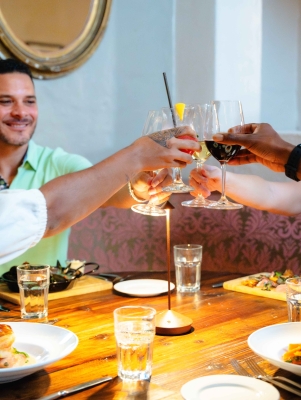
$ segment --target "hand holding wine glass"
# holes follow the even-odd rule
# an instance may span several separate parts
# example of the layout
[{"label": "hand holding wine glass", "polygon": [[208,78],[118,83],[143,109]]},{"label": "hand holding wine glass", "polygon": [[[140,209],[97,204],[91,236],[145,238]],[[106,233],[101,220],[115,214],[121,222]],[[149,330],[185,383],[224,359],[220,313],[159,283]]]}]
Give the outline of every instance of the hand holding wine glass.
[{"label": "hand holding wine glass", "polygon": [[[200,172],[202,168],[204,163],[211,155],[205,143],[204,134],[204,130],[206,118],[206,114],[209,106],[206,104],[203,105],[198,105],[195,110],[195,114],[196,112],[194,127],[196,130],[200,147],[200,151],[196,151],[191,155],[196,162],[197,166],[197,171]],[[212,201],[205,199],[201,193],[199,193],[195,199],[181,202],[182,206],[191,207],[203,207],[210,204]]]},{"label": "hand holding wine glass", "polygon": [[[161,110],[153,110],[149,111],[143,128],[142,135],[143,136],[149,135],[155,132],[162,131],[162,122],[163,116]],[[136,212],[146,215],[157,216],[165,216],[166,214],[165,210],[156,205],[151,203],[143,204],[139,203],[132,206],[131,209]],[[156,176],[157,171],[149,171],[150,178]],[[168,195],[166,199],[167,201]]]},{"label": "hand holding wine glass", "polygon": [[[183,103],[177,103],[174,108],[166,107],[162,108],[163,116],[163,129],[168,129],[174,127],[174,126],[179,127],[188,126],[192,128],[195,132],[198,132],[201,122],[198,110],[198,105],[186,105]],[[170,185],[163,188],[163,191],[171,193],[186,193],[191,191],[194,189],[190,186],[185,184],[182,179],[181,168],[178,167],[173,169],[174,175],[173,183]],[[189,139],[197,141],[197,139],[191,136],[182,135],[177,137],[179,139]],[[182,149],[180,150],[192,155],[194,151]],[[184,107],[177,107],[181,105]]]},{"label": "hand holding wine glass", "polygon": [[238,209],[244,207],[240,204],[230,202],[226,197],[225,193],[226,171],[226,163],[230,160],[237,154],[240,149],[241,145],[227,145],[214,142],[213,135],[218,134],[226,134],[231,128],[236,127],[236,131],[244,125],[244,118],[241,103],[238,101],[212,101],[206,115],[206,119],[204,133],[205,142],[208,149],[214,158],[215,158],[220,162],[222,173],[222,192],[221,197],[217,202],[213,202],[205,208],[232,210],[233,209]]}]

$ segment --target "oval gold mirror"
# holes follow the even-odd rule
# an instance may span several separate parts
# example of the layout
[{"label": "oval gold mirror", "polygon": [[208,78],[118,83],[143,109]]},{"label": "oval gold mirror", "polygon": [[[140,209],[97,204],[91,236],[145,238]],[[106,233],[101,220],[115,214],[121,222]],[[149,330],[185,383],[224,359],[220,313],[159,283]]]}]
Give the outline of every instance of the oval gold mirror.
[{"label": "oval gold mirror", "polygon": [[34,77],[40,79],[50,79],[65,75],[82,65],[94,52],[102,37],[107,24],[112,0],[8,0],[0,0],[0,58],[16,58],[26,63],[31,69]]}]

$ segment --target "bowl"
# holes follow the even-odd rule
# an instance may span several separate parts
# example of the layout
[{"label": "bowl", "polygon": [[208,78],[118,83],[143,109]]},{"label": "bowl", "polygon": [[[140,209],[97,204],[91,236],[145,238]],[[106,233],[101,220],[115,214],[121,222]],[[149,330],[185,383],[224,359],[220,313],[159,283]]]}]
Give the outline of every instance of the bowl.
[{"label": "bowl", "polygon": [[47,366],[69,355],[78,345],[78,338],[74,333],[64,328],[40,323],[18,322],[11,322],[6,325],[10,325],[15,335],[15,341],[13,345],[18,351],[25,352],[35,359],[34,363],[22,366],[9,368],[0,368],[0,384],[15,381],[43,369]]},{"label": "bowl", "polygon": [[282,358],[283,354],[288,350],[288,344],[301,343],[301,322],[288,322],[269,326],[259,329],[251,334],[248,339],[248,344],[252,351],[278,368],[289,371],[297,375],[301,376],[301,366],[283,361]]}]

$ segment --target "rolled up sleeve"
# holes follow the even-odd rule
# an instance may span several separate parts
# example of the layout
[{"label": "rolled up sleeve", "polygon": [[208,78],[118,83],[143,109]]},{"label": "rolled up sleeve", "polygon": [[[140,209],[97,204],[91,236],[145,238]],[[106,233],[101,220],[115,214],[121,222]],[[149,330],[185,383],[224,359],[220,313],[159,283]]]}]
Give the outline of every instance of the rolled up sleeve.
[{"label": "rolled up sleeve", "polygon": [[47,219],[47,212],[46,201],[42,193],[38,189],[24,190],[9,190],[0,191],[0,263],[6,262],[20,255],[28,249],[38,243],[43,236],[46,229]]}]

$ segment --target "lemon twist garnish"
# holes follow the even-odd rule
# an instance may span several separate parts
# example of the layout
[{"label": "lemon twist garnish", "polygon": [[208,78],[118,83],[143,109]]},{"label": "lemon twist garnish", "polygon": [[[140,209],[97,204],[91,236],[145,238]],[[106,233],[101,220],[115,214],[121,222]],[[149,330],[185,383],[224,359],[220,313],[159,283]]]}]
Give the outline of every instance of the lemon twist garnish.
[{"label": "lemon twist garnish", "polygon": [[180,120],[183,120],[184,113],[185,107],[185,103],[176,103],[175,105],[175,109],[178,115]]}]

